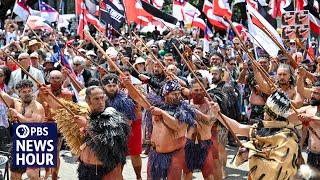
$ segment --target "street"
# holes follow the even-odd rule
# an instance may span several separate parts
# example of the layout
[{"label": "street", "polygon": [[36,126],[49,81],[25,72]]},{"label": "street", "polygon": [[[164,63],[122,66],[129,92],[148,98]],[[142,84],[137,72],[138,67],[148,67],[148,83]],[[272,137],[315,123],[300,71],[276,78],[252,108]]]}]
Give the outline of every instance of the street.
[{"label": "street", "polygon": [[[76,158],[72,156],[70,152],[62,150],[60,154],[61,160],[61,164],[59,176],[61,180],[76,180],[77,178],[77,165]],[[245,179],[248,177],[246,176],[247,170],[247,163],[237,168],[233,167],[230,163],[235,154],[237,149],[233,147],[228,147],[228,162],[226,170],[227,170],[228,176],[226,179],[231,180],[238,180]],[[135,179],[135,175],[134,171],[132,167],[130,158],[128,156],[126,165],[124,166],[123,175],[124,179],[127,180],[133,180]],[[146,179],[147,177],[147,157],[142,157],[142,179]],[[203,179],[202,176],[201,172],[195,172],[193,175],[193,179]],[[45,176],[44,175],[45,172],[43,168],[41,171],[41,176]],[[25,173],[22,180],[26,180],[28,179],[26,175]],[[4,175],[4,167],[3,165],[0,169],[3,173]]]}]

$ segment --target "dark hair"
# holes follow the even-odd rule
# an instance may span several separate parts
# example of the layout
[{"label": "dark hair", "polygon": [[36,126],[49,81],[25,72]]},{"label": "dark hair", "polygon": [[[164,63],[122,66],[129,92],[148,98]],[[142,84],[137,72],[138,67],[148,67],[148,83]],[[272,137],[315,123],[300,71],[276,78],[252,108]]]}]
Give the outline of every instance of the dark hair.
[{"label": "dark hair", "polygon": [[114,83],[118,84],[119,83],[119,79],[117,75],[113,73],[111,73],[106,75],[102,78],[101,82],[103,86],[104,85],[110,84],[111,81]]},{"label": "dark hair", "polygon": [[217,56],[221,58],[223,62],[224,60],[224,58],[222,54],[218,52],[215,52],[211,54],[210,57],[211,58],[213,56]]},{"label": "dark hair", "polygon": [[203,48],[201,46],[197,46],[193,49],[197,49],[203,51]]},{"label": "dark hair", "polygon": [[93,86],[100,86],[100,81],[99,80],[95,78],[91,78],[88,82],[88,87]]},{"label": "dark hair", "polygon": [[173,56],[173,54],[171,53],[166,53],[164,56],[164,57]]},{"label": "dark hair", "polygon": [[6,66],[0,66],[0,69],[2,69],[4,73],[4,79],[5,77],[4,82],[7,86],[8,85],[10,78],[11,74],[11,70]]},{"label": "dark hair", "polygon": [[231,61],[236,59],[232,57],[231,57],[226,57],[225,61],[229,63]]},{"label": "dark hair", "polygon": [[32,81],[31,81],[27,79],[24,79],[20,81],[16,84],[15,89],[18,90],[28,87],[31,88],[33,87],[33,85]]}]

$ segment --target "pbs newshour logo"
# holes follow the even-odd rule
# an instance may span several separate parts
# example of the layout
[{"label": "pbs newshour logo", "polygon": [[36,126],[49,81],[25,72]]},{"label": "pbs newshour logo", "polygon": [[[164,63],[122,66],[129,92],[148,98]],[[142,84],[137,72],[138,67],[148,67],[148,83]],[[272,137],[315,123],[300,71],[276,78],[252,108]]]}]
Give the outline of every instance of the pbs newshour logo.
[{"label": "pbs newshour logo", "polygon": [[57,162],[57,127],[55,123],[25,123],[21,124],[16,122],[13,126],[13,137],[12,160],[12,165],[18,168],[35,167],[55,167]]}]

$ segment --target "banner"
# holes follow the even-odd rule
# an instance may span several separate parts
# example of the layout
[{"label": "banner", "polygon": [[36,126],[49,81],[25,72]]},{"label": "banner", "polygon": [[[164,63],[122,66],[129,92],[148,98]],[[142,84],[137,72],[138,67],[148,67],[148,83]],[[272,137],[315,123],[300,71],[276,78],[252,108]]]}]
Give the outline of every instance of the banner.
[{"label": "banner", "polygon": [[57,132],[58,132],[56,123],[14,123],[13,125],[12,138],[13,142],[12,155],[12,166],[15,168],[40,167],[56,167],[57,163]]}]

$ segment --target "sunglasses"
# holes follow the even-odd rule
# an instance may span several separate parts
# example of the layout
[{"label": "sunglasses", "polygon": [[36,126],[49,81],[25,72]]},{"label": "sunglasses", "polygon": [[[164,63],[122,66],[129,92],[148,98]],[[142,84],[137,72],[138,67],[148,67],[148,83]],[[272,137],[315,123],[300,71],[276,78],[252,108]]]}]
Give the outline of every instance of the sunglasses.
[{"label": "sunglasses", "polygon": [[231,64],[229,65],[236,66],[236,64],[234,63],[228,63]]},{"label": "sunglasses", "polygon": [[4,77],[4,74],[0,74],[0,77]]},{"label": "sunglasses", "polygon": [[80,66],[82,64],[72,64],[75,66]]}]

